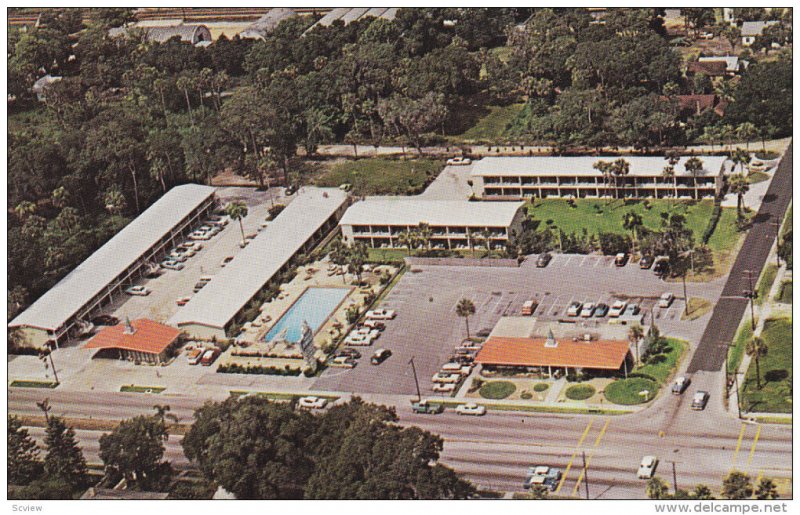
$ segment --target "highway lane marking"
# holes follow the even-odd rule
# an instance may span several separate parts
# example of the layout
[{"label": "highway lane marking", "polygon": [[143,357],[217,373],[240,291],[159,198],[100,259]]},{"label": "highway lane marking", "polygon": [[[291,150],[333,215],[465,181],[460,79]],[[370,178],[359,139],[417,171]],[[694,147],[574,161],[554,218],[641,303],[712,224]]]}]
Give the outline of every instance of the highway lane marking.
[{"label": "highway lane marking", "polygon": [[582,481],[584,477],[585,472],[588,468],[593,457],[602,438],[603,437],[610,422],[610,419],[606,419],[605,423],[597,437],[594,443],[593,448],[589,456],[586,460],[585,468],[582,468],[581,472],[574,487],[572,494],[574,497],[577,493],[579,488]]},{"label": "highway lane marking", "polygon": [[760,423],[757,427],[756,434],[753,441],[748,458],[747,465],[748,469],[751,465],[758,440],[760,435],[761,429]]},{"label": "highway lane marking", "polygon": [[578,442],[576,447],[570,459],[560,482],[554,493],[558,494],[566,480],[568,474],[571,468],[578,451],[589,432],[592,426],[594,421],[593,420],[588,423],[586,428]]},{"label": "highway lane marking", "polygon": [[731,472],[735,470],[735,467],[742,442],[746,426],[745,424],[742,424],[737,443],[734,453],[733,459],[732,461]]}]

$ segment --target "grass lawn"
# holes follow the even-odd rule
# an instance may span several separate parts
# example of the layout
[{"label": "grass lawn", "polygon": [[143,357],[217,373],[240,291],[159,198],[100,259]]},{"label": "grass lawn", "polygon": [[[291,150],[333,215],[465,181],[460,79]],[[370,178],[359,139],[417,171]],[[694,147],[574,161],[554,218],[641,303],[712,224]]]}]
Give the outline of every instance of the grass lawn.
[{"label": "grass lawn", "polygon": [[[693,201],[678,201],[662,199],[647,200],[577,199],[573,208],[565,199],[539,199],[534,204],[528,203],[528,211],[533,220],[538,221],[544,226],[550,226],[568,233],[580,233],[585,227],[589,234],[604,232],[623,234],[631,234],[623,228],[623,217],[628,212],[635,212],[641,216],[645,227],[656,230],[661,229],[661,213],[678,213],[686,216],[687,224],[699,242],[705,230],[713,210],[713,200]],[[722,252],[732,249],[737,241],[736,218],[735,208],[724,209],[716,229],[708,244],[713,251]]]},{"label": "grass lawn", "polygon": [[13,380],[10,385],[12,387],[37,388],[44,388],[53,389],[57,387],[58,383],[54,382],[44,381],[22,380]]},{"label": "grass lawn", "polygon": [[588,384],[577,384],[571,386],[566,389],[565,395],[568,399],[575,400],[584,400],[589,398],[593,396],[596,391],[594,387]]},{"label": "grass lawn", "polygon": [[368,248],[368,261],[373,262],[387,263],[402,262],[404,258],[408,256],[407,250],[398,248]]},{"label": "grass lawn", "polygon": [[792,304],[793,285],[792,281],[783,281],[780,292],[776,299],[779,302],[787,304]]},{"label": "grass lawn", "polygon": [[[634,405],[644,403],[653,399],[659,387],[655,382],[649,379],[638,377],[632,377],[627,379],[621,379],[613,382],[604,389],[604,394],[606,399],[613,403],[621,405]],[[647,398],[639,393],[644,391],[648,391]]]},{"label": "grass lawn", "polygon": [[737,369],[743,357],[746,344],[752,337],[753,333],[749,312],[741,323],[733,342],[733,347],[729,350],[728,361],[728,370],[732,371]]},{"label": "grass lawn", "polygon": [[697,297],[690,297],[688,304],[688,315],[682,312],[681,316],[681,320],[694,320],[708,313],[713,307],[710,301],[706,299]]},{"label": "grass lawn", "polygon": [[378,158],[351,160],[334,165],[331,170],[319,177],[316,182],[317,186],[337,187],[343,184],[352,184],[351,193],[357,196],[384,195],[414,195],[420,193],[439,173],[443,167],[443,162],[439,160],[420,158],[401,160]]},{"label": "grass lawn", "polygon": [[769,175],[763,172],[757,171],[750,173],[747,177],[747,182],[750,184],[754,184],[759,183],[765,181],[769,179]]},{"label": "grass lawn", "polygon": [[780,233],[782,238],[787,232],[792,231],[793,225],[793,221],[792,217],[793,211],[793,205],[790,205],[786,213],[782,224],[782,228]]},{"label": "grass lawn", "polygon": [[504,399],[511,395],[517,389],[513,382],[505,381],[491,381],[484,384],[479,391],[480,396],[487,399]]},{"label": "grass lawn", "polygon": [[766,300],[773,285],[777,272],[777,265],[770,263],[765,268],[762,273],[756,286],[757,296],[755,300],[756,304],[761,305]]},{"label": "grass lawn", "polygon": [[686,349],[686,342],[673,338],[665,338],[664,352],[656,357],[649,363],[634,368],[633,372],[643,374],[651,377],[657,380],[662,385],[668,380],[672,372],[677,366]]},{"label": "grass lawn", "polygon": [[545,383],[538,383],[533,387],[534,391],[539,392],[543,392],[549,389],[549,384]]},{"label": "grass lawn", "polygon": [[792,411],[792,319],[770,319],[765,322],[763,331],[761,335],[768,347],[768,354],[760,359],[761,389],[757,388],[755,360],[752,360],[745,376],[742,399],[743,406],[747,411],[756,412],[772,412],[787,413]]},{"label": "grass lawn", "polygon": [[146,386],[126,385],[120,388],[120,392],[141,393],[148,393],[159,394],[165,390],[165,387]]},{"label": "grass lawn", "polygon": [[492,105],[486,106],[488,113],[477,121],[477,123],[462,133],[454,136],[454,141],[480,141],[495,142],[503,137],[507,129],[511,123],[518,115],[522,110],[525,104],[520,103],[504,106],[496,106]]}]

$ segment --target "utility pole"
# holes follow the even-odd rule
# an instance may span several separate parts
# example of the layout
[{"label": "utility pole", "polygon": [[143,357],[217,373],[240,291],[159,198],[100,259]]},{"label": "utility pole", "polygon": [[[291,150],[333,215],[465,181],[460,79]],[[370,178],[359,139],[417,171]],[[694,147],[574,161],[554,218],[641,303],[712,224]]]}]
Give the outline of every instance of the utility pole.
[{"label": "utility pole", "polygon": [[675,461],[671,461],[672,466],[673,480],[673,492],[677,497],[677,488],[678,490],[677,484],[676,467],[676,463]]},{"label": "utility pole", "polygon": [[417,393],[418,395],[418,399],[417,403],[421,401],[421,395],[418,378],[417,375],[414,362],[414,358],[413,355],[409,361],[409,362],[412,368],[413,373],[415,381]]},{"label": "utility pole", "polygon": [[754,315],[754,299],[756,294],[753,288],[752,277],[752,270],[746,270],[745,273],[747,274],[749,285],[749,290],[744,295],[750,299],[751,323],[751,327],[753,331],[755,331],[756,325]]},{"label": "utility pole", "polygon": [[583,464],[584,478],[585,491],[586,499],[589,500],[589,485],[588,470],[586,462],[586,458],[585,451],[582,451]]},{"label": "utility pole", "polygon": [[[737,411],[738,416],[741,420],[741,408],[739,400],[738,372],[737,370],[736,370],[733,371],[734,378],[735,392],[736,395]],[[725,363],[726,377],[726,388],[727,390],[729,371],[728,363],[729,361],[729,351],[733,344],[724,342],[720,345],[724,345],[726,348],[726,359]]]}]

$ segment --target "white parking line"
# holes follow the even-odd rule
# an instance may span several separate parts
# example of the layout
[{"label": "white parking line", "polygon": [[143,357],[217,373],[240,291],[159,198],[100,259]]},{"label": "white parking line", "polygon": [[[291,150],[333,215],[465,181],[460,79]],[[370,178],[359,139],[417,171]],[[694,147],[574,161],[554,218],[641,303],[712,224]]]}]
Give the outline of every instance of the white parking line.
[{"label": "white parking line", "polygon": [[581,262],[579,266],[583,267],[584,264],[589,257],[588,254],[581,259]]},{"label": "white parking line", "polygon": [[570,256],[572,255],[568,256],[566,260],[563,264],[564,267],[566,267],[569,263],[573,257],[574,256]]},{"label": "white parking line", "polygon": [[603,258],[601,256],[600,258],[596,258],[596,259],[593,266],[595,268],[603,262]]}]

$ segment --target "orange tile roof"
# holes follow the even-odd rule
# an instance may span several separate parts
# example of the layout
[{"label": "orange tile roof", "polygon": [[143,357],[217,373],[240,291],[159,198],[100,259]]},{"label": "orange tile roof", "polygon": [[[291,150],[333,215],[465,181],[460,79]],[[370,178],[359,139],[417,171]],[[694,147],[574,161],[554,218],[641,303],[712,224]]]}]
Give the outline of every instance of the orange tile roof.
[{"label": "orange tile roof", "polygon": [[130,323],[136,331],[132,334],[125,334],[126,323],[122,323],[115,326],[105,328],[92,338],[83,348],[88,349],[106,349],[113,348],[155,354],[159,354],[177,339],[180,333],[178,329],[147,319],[137,319]]},{"label": "orange tile roof", "polygon": [[486,342],[476,358],[477,362],[488,365],[521,366],[544,366],[616,370],[621,367],[629,350],[628,341],[612,340],[603,340],[587,342],[557,339],[557,347],[545,347],[546,338],[492,337]]}]

